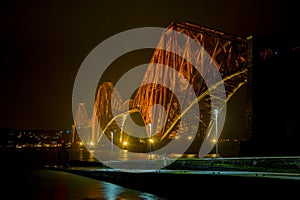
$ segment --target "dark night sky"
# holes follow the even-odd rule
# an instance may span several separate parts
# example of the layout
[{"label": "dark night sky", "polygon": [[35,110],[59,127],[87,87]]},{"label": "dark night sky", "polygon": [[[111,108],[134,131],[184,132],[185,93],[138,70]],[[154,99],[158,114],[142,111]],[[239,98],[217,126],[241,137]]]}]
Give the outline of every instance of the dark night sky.
[{"label": "dark night sky", "polygon": [[72,87],[77,72],[82,62],[90,51],[105,39],[122,31],[134,28],[148,26],[166,27],[173,21],[188,21],[214,29],[244,37],[254,34],[291,33],[295,34],[298,23],[296,15],[296,5],[285,1],[255,0],[243,1],[232,0],[224,1],[201,0],[183,1],[174,0],[170,1],[153,0],[149,1],[113,1],[109,0],[93,1],[24,1],[12,0],[1,3],[0,13],[1,37],[1,48],[0,89],[1,93],[0,104],[0,127],[25,128],[69,129],[73,123],[72,110]]}]

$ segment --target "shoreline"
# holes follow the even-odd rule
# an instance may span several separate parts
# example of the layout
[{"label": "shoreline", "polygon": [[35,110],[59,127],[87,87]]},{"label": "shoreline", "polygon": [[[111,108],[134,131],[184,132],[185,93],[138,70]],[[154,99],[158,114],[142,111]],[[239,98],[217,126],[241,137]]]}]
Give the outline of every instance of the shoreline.
[{"label": "shoreline", "polygon": [[[61,168],[57,167],[55,160],[48,160],[40,156],[17,152],[17,154],[7,155],[9,154],[0,154],[2,165],[3,173],[10,173],[12,177],[22,173],[27,173],[27,170],[39,168],[40,169],[57,170],[92,178],[97,180],[106,181],[114,184],[144,192],[148,192],[162,197],[168,199],[178,199],[179,197],[189,198],[193,198],[197,195],[206,197],[207,193],[223,197],[227,194],[239,197],[235,192],[240,191],[246,196],[252,196],[257,198],[257,196],[264,193],[275,197],[284,194],[293,196],[298,194],[300,186],[300,156],[260,157],[237,157],[225,158],[221,157],[215,158],[179,158],[164,168],[160,170],[137,173],[128,172],[111,169],[100,162],[71,159],[69,168]],[[51,158],[56,158],[52,154]]]},{"label": "shoreline", "polygon": [[300,187],[300,174],[275,173],[249,172],[246,171],[234,172],[211,170],[207,171],[203,170],[158,170],[143,172],[144,171],[134,172],[128,172],[111,169],[97,169],[80,167],[62,168],[49,167],[45,169],[62,171],[112,183],[118,185],[143,192],[147,192],[167,199],[192,198],[203,195],[203,198],[212,193],[214,197],[223,197],[227,195],[236,195],[229,198],[233,198],[238,197],[240,200],[240,196],[236,193],[248,196],[255,197],[266,194],[270,197],[279,195],[292,196],[297,195]]}]

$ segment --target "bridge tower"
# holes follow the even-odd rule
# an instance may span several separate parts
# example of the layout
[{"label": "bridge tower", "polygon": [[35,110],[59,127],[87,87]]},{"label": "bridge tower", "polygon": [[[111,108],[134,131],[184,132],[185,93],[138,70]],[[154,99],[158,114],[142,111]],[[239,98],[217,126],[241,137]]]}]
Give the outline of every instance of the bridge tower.
[{"label": "bridge tower", "polygon": [[[88,114],[86,110],[85,103],[78,103],[76,112],[75,119],[73,127],[73,136],[72,143],[75,143],[83,140],[87,141],[90,140],[90,131],[91,125],[90,120],[88,116]],[[82,138],[79,137],[78,132],[80,132],[80,135]]]},{"label": "bridge tower", "polygon": [[[168,30],[175,30],[192,38],[204,48],[198,52],[193,51],[192,43],[188,41],[184,44],[181,44],[179,38],[169,37],[168,32],[163,33],[158,45],[154,52],[151,60],[143,80],[145,82],[152,82],[160,78],[160,82],[167,82],[172,80],[173,74],[169,72],[163,67],[153,69],[157,63],[171,67],[181,73],[190,82],[198,98],[208,90],[206,82],[215,78],[213,74],[211,77],[202,77],[192,65],[181,57],[170,52],[184,52],[186,57],[188,57],[196,63],[204,63],[203,56],[205,50],[210,56],[210,62],[215,63],[223,79],[226,91],[226,102],[230,99],[236,91],[246,83],[249,75],[247,62],[248,50],[248,43],[247,39],[190,23],[182,22],[184,23],[174,22],[168,28]],[[189,117],[199,119],[199,124],[194,124],[186,123],[187,127],[183,128],[183,133],[176,133],[176,125],[173,130],[167,133],[168,128],[172,127],[175,119],[181,114],[177,107],[179,103],[175,96],[166,88],[159,85],[149,84],[139,88],[133,101],[132,105],[132,109],[139,109],[147,124],[150,120],[151,116],[148,115],[148,108],[155,104],[158,104],[164,107],[166,111],[166,119],[156,119],[152,124],[154,132],[161,122],[166,120],[166,125],[162,131],[157,134],[162,138],[172,138],[176,135],[180,135],[184,137],[188,137],[191,128],[195,127],[199,127],[197,138],[200,140],[204,138],[207,132],[211,127],[211,118],[213,109],[221,109],[225,102],[220,102],[218,108],[212,108],[211,104],[213,96],[208,94],[199,100],[200,116],[194,116],[192,113]],[[174,82],[174,88],[180,88],[181,92],[186,91],[186,88],[181,87],[182,83]],[[209,70],[208,66],[203,72],[204,76]],[[246,116],[242,123],[246,124]],[[171,51],[161,50],[167,49]],[[250,105],[247,109],[251,109]],[[160,112],[155,110],[152,112]]]},{"label": "bridge tower", "polygon": [[249,62],[252,78],[251,90],[252,104],[253,109],[252,114],[252,133],[250,141],[241,142],[241,154],[249,156],[259,155],[263,156],[284,155],[299,155],[300,149],[298,143],[300,136],[296,130],[296,121],[298,113],[296,100],[298,75],[292,70],[299,65],[298,59],[300,54],[299,47],[299,37],[297,36],[273,33],[266,35],[253,35],[249,40]]}]

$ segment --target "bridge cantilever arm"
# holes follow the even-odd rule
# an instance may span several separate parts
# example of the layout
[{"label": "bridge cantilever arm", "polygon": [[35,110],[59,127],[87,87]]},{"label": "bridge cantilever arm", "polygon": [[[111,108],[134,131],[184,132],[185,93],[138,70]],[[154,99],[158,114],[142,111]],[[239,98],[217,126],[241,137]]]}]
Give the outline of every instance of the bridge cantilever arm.
[{"label": "bridge cantilever arm", "polygon": [[98,144],[101,139],[103,135],[111,124],[116,120],[114,119],[120,118],[118,117],[123,117],[125,114],[126,116],[133,113],[141,112],[137,109],[133,109],[129,110],[125,112],[118,114],[112,118],[109,122],[105,127],[102,132],[97,141]]},{"label": "bridge cantilever arm", "polygon": [[[199,96],[178,116],[174,122],[163,135],[160,140],[163,140],[170,132],[179,121],[191,108],[191,107],[197,103],[203,98],[207,95],[209,94],[209,90],[207,90],[204,92]],[[247,72],[249,70],[245,69],[241,71],[239,71],[229,76],[224,78],[223,80],[216,83],[209,88],[215,88],[219,86],[224,82],[234,77],[238,76]],[[223,105],[220,109],[221,112],[224,108],[224,106],[232,96],[240,87],[246,83],[246,81],[243,82],[241,82],[233,91],[233,92],[228,95],[227,96],[225,101]]]}]

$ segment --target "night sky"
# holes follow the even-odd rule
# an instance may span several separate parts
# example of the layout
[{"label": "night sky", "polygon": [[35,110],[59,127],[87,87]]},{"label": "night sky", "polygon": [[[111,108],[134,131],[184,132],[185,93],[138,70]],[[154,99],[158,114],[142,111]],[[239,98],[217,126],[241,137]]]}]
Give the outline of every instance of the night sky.
[{"label": "night sky", "polygon": [[298,16],[296,10],[297,6],[287,1],[258,0],[240,1],[235,0],[221,1],[204,0],[180,1],[176,0],[168,1],[155,0],[149,1],[114,1],[110,0],[92,1],[23,1],[14,0],[2,2],[0,7],[1,47],[0,89],[1,93],[0,104],[0,127],[28,129],[70,129],[73,123],[72,108],[72,90],[77,71],[85,58],[92,49],[107,38],[122,31],[139,27],[151,26],[166,27],[173,21],[191,22],[214,29],[244,37],[254,34],[297,34]]}]

